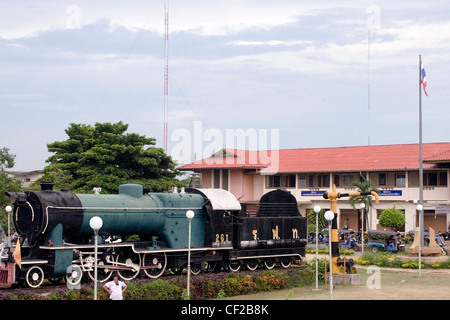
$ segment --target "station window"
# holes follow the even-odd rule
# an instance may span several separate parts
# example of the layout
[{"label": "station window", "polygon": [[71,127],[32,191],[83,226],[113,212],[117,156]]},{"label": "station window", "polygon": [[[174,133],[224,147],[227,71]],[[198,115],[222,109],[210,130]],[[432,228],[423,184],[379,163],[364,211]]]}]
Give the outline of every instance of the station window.
[{"label": "station window", "polygon": [[213,188],[219,188],[227,190],[229,190],[229,170],[227,169],[215,169],[213,170],[212,181],[213,179],[212,184]]},{"label": "station window", "polygon": [[424,172],[423,177],[423,185],[426,186],[447,186],[447,172]]},{"label": "station window", "polygon": [[269,188],[295,188],[295,182],[296,176],[294,175],[273,175],[271,176],[267,176],[266,183],[266,187]]},{"label": "station window", "polygon": [[398,173],[400,174],[396,174],[396,186],[399,187],[405,187],[406,185],[406,174],[404,173]]}]

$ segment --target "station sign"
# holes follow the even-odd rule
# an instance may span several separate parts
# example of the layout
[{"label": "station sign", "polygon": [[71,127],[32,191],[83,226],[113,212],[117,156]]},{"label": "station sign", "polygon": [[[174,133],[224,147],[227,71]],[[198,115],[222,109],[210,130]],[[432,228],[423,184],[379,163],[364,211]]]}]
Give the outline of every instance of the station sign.
[{"label": "station sign", "polygon": [[305,191],[301,191],[301,196],[321,196],[327,191],[313,190],[307,190]]},{"label": "station sign", "polygon": [[380,195],[378,196],[402,196],[402,190],[380,190],[378,194]]}]

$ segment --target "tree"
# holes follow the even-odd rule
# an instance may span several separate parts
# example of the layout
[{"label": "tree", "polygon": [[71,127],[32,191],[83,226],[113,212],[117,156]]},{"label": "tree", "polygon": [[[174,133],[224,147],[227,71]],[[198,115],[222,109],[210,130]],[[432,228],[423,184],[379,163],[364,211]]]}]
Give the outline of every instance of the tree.
[{"label": "tree", "polygon": [[138,183],[149,187],[154,191],[160,191],[167,190],[169,186],[179,186],[180,182],[174,178],[178,175],[174,162],[170,156],[166,155],[163,149],[154,147],[156,140],[134,133],[126,133],[128,125],[121,122],[115,123],[97,123],[93,126],[84,124],[71,124],[65,131],[68,136],[68,140],[54,142],[47,145],[48,151],[55,153],[46,160],[49,165],[44,168],[44,176],[41,180],[53,181],[57,187],[64,187],[77,192],[90,193],[94,187],[101,187],[103,193],[116,193],[120,184],[129,183]]},{"label": "tree", "polygon": [[[362,195],[358,196],[353,196],[349,198],[349,202],[352,207],[356,209],[360,209],[361,208],[356,208],[356,204],[359,204],[364,203],[365,207],[363,211],[363,221],[366,221],[366,213],[370,210],[368,209],[372,206],[373,200],[372,195]],[[364,180],[366,181],[358,182],[353,182],[352,185],[358,188],[360,193],[367,192],[371,192],[373,191],[378,193],[378,189],[377,189],[373,187],[373,182],[370,180]]]},{"label": "tree", "polygon": [[18,179],[10,177],[6,171],[6,169],[9,169],[13,167],[15,163],[15,155],[11,154],[9,148],[2,148],[0,151],[0,207],[2,208],[1,213],[2,211],[0,222],[2,226],[7,226],[7,218],[6,211],[3,210],[6,206],[10,204],[9,200],[7,196],[5,196],[5,192],[16,192],[21,190],[21,181]]},{"label": "tree", "polygon": [[379,225],[382,227],[392,228],[392,229],[401,227],[405,225],[405,217],[403,211],[400,210],[395,208],[395,205],[394,207],[383,210],[379,218]]},{"label": "tree", "polygon": [[[316,215],[315,211],[312,209],[307,212],[307,217],[309,221],[308,230],[309,231],[315,232],[316,230],[316,225],[315,227],[316,221]],[[320,233],[322,229],[323,229],[328,227],[328,223],[324,216],[326,210],[322,209],[321,210],[318,214],[318,220],[317,218],[318,224],[318,229]]]},{"label": "tree", "polygon": [[[367,211],[370,206],[372,206],[372,199],[373,201],[372,195],[365,195],[363,196],[353,196],[349,198],[349,202],[352,207],[356,209],[356,204],[364,203]],[[361,192],[371,192],[373,191],[378,193],[378,189],[374,188],[373,186],[373,182],[370,180],[364,180],[366,181],[358,182],[353,182],[352,185],[358,188],[360,193]]]}]

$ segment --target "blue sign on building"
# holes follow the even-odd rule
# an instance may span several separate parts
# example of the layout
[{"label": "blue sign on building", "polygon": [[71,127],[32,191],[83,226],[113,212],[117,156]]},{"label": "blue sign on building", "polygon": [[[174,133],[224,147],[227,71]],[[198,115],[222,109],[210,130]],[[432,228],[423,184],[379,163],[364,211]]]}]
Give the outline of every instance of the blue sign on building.
[{"label": "blue sign on building", "polygon": [[402,190],[380,190],[379,192],[379,196],[402,196]]},{"label": "blue sign on building", "polygon": [[313,190],[310,190],[306,191],[301,191],[301,196],[322,196],[326,191]]}]

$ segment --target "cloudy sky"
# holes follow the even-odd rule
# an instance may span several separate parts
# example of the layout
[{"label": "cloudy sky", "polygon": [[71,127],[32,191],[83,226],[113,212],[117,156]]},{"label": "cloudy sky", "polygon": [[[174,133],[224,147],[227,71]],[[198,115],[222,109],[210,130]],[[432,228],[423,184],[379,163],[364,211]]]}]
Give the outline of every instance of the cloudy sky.
[{"label": "cloudy sky", "polygon": [[[280,148],[298,148],[418,143],[419,76],[418,59],[421,54],[427,74],[429,97],[423,96],[423,142],[450,142],[450,97],[450,2],[435,0],[368,1],[230,0],[169,0],[169,79],[168,114],[169,122],[168,151],[180,163],[207,155],[219,144],[229,147],[237,146],[235,140],[227,137],[227,133],[245,132],[249,138],[248,149],[276,146]],[[0,148],[7,147],[16,157],[15,171],[42,169],[48,156],[47,143],[66,140],[65,130],[71,123],[122,122],[129,124],[129,131],[156,138],[158,147],[163,147],[164,101],[164,0],[102,1],[12,1],[0,0],[0,105],[3,122],[0,127]],[[370,83],[370,105],[368,97]]]}]

